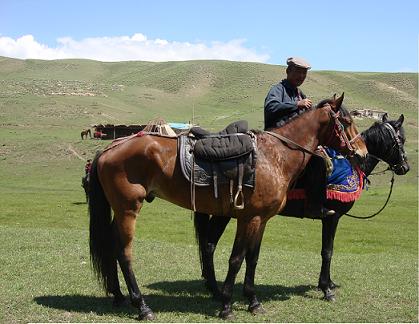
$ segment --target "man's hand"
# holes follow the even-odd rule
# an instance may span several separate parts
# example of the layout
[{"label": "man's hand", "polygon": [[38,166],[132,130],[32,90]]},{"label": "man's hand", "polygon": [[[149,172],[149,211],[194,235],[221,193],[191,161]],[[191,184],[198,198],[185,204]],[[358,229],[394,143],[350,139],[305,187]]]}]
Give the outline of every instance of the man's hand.
[{"label": "man's hand", "polygon": [[299,109],[306,108],[311,108],[312,106],[312,101],[309,99],[305,99],[301,100],[297,102],[297,106]]}]

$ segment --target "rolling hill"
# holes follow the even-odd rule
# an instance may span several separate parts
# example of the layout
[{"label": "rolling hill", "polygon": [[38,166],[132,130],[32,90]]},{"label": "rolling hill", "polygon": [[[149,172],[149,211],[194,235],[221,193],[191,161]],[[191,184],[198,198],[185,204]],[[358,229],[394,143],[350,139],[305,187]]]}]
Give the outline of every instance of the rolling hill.
[{"label": "rolling hill", "polygon": [[[0,163],[6,166],[2,172],[3,176],[10,177],[10,169],[26,163],[29,157],[32,162],[49,163],[76,159],[70,147],[86,157],[101,145],[95,141],[88,144],[78,139],[81,129],[100,123],[128,124],[143,123],[155,117],[164,117],[167,121],[180,122],[194,121],[204,127],[214,130],[220,129],[232,121],[245,118],[253,128],[263,128],[263,102],[268,89],[285,75],[285,67],[264,64],[222,61],[197,61],[157,63],[149,62],[124,62],[110,63],[87,60],[58,60],[54,61],[32,60],[22,60],[0,57],[0,115],[1,133]],[[397,118],[401,112],[406,116],[406,127],[408,139],[407,149],[416,177],[417,173],[417,112],[418,78],[416,73],[358,73],[327,71],[311,71],[303,87],[304,92],[315,102],[338,93],[345,92],[345,104],[350,109],[372,108],[388,111],[391,118]],[[357,122],[361,129],[370,125],[372,120],[362,120]]]}]

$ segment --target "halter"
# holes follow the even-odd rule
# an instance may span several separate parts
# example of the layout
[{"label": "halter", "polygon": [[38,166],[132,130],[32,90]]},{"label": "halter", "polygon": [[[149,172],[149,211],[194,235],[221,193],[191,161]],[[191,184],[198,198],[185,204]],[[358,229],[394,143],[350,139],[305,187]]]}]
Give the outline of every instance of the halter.
[{"label": "halter", "polygon": [[387,159],[388,161],[395,149],[396,148],[399,154],[402,158],[402,161],[398,163],[391,165],[391,164],[387,162],[387,164],[389,164],[390,169],[394,171],[395,170],[402,167],[403,163],[405,163],[406,159],[405,154],[402,148],[403,146],[400,139],[398,135],[398,133],[390,123],[383,123],[383,124],[388,131],[389,131],[390,135],[394,141],[394,145],[392,147],[389,155]]},{"label": "halter", "polygon": [[[406,161],[405,153],[402,149],[403,146],[398,135],[398,133],[393,127],[390,123],[388,123],[384,122],[383,124],[385,128],[389,131],[391,137],[394,143],[390,150],[389,154],[384,158],[382,159],[370,153],[367,153],[371,156],[376,159],[380,161],[382,161],[388,164],[390,170],[394,171],[399,168],[402,168],[403,163],[407,162]],[[389,162],[387,162],[393,154],[396,147],[400,157],[402,157],[402,161],[398,163],[392,164]]]},{"label": "halter", "polygon": [[[396,146],[399,152],[403,159],[402,163],[392,165],[388,162],[372,154],[368,153],[371,157],[377,160],[388,164],[388,169],[381,172],[383,173],[387,171],[391,171],[392,175],[390,187],[388,195],[386,200],[383,206],[376,212],[368,216],[362,217],[364,216],[358,216],[347,213],[345,215],[353,218],[360,219],[370,219],[381,213],[387,205],[390,199],[392,192],[394,183],[395,173],[395,169],[399,168],[405,160],[405,155],[401,147],[403,147],[397,132],[390,123],[382,123],[388,131],[389,131],[390,135],[394,141],[394,145],[392,146],[391,151],[389,156],[391,157],[391,154]],[[360,134],[356,135],[359,136]],[[389,160],[388,158],[385,159]]]}]

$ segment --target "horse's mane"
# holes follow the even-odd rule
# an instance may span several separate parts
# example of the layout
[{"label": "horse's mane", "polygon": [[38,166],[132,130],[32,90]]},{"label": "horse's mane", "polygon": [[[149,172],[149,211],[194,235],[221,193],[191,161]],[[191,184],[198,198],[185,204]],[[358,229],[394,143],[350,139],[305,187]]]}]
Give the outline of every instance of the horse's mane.
[{"label": "horse's mane", "polygon": [[[339,109],[340,114],[342,117],[346,117],[350,118],[351,121],[353,121],[352,116],[351,116],[349,111],[346,107],[346,106],[342,104]],[[323,107],[324,105],[332,102],[332,99],[324,99],[318,103],[316,107],[316,108]]]},{"label": "horse's mane", "polygon": [[[384,122],[379,121],[381,122],[375,122],[372,126],[361,133],[362,138],[369,138],[370,141],[373,141],[374,145],[381,146],[385,146],[388,141],[389,132],[385,129]],[[405,139],[405,132],[403,127],[400,127],[399,132],[401,139],[401,140],[404,145]],[[392,127],[396,129],[396,125],[394,124],[398,121],[388,121],[388,122]]]},{"label": "horse's mane", "polygon": [[298,117],[303,114],[309,111],[316,109],[318,107],[314,107],[310,108],[306,108],[300,109],[296,112],[292,114],[291,114],[278,122],[277,123],[275,128],[277,128],[282,127]]}]

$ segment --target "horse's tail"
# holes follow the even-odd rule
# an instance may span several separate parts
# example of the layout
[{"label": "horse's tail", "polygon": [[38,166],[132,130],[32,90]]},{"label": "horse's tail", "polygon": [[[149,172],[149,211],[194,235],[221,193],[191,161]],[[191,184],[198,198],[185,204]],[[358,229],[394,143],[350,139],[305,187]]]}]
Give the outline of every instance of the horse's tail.
[{"label": "horse's tail", "polygon": [[90,170],[89,185],[89,210],[90,218],[89,235],[90,255],[92,266],[99,280],[103,285],[107,293],[111,292],[111,285],[113,278],[113,266],[116,260],[112,230],[112,218],[110,205],[106,197],[98,177],[98,170],[97,163],[102,153],[98,153],[94,159]]},{"label": "horse's tail", "polygon": [[208,240],[208,234],[209,216],[210,215],[206,214],[195,212],[194,215],[194,221],[195,235],[196,241],[198,245],[200,261],[201,269],[202,272],[203,270],[203,256],[202,254],[205,248],[206,248],[206,244]]}]

